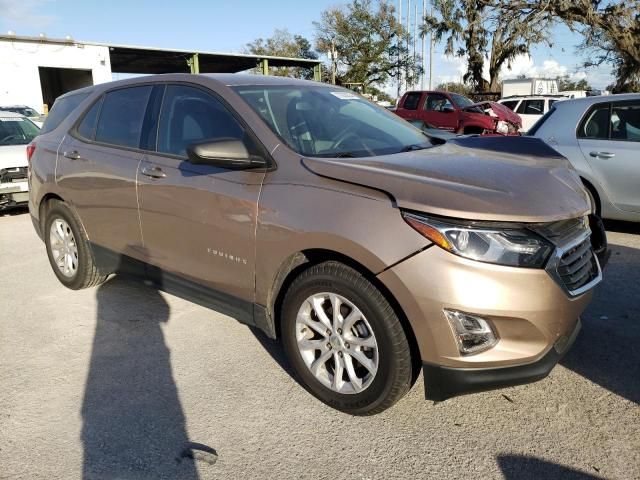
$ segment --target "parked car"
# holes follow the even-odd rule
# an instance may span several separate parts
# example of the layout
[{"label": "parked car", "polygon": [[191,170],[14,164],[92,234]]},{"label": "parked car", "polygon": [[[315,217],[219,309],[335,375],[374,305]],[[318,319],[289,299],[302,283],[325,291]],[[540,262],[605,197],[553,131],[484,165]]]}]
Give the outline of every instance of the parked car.
[{"label": "parked car", "polygon": [[0,106],[0,111],[7,111],[17,113],[24,116],[28,118],[41,129],[45,118],[45,116],[39,113],[34,109],[30,107],[23,105],[14,105],[10,106]]},{"label": "parked car", "polygon": [[593,210],[605,218],[640,222],[640,94],[621,94],[615,95],[582,98],[555,103],[552,108],[530,131],[530,135],[544,140],[569,160],[580,176],[592,199]]},{"label": "parked car", "polygon": [[521,126],[521,119],[510,110],[495,102],[482,102],[476,103],[464,96],[459,94],[441,91],[411,91],[403,94],[394,113],[407,120],[420,120],[433,127],[450,131],[460,134],[495,134],[512,135],[516,134]]},{"label": "parked car", "polygon": [[5,111],[0,111],[0,211],[15,207],[26,206],[28,201],[27,162],[27,157],[25,153],[25,145],[29,144],[39,133],[39,128],[21,114]]},{"label": "parked car", "polygon": [[499,100],[498,103],[505,106],[519,115],[522,121],[522,132],[525,133],[557,102],[569,98],[568,96],[558,95],[529,95],[525,96],[506,97]]},{"label": "parked car", "polygon": [[427,398],[439,400],[466,393],[538,380],[546,376],[575,339],[580,327],[579,317],[602,277],[588,225],[589,199],[580,181],[562,157],[540,140],[521,137],[466,137],[431,140],[408,123],[350,91],[333,86],[281,77],[175,74],[135,78],[93,86],[58,97],[40,135],[30,146],[30,209],[35,229],[44,241],[52,270],[63,285],[76,289],[102,284],[110,274],[137,268],[161,288],[224,312],[281,340],[289,360],[304,387],[325,403],[350,414],[373,414],[388,408],[408,391],[423,368]]}]

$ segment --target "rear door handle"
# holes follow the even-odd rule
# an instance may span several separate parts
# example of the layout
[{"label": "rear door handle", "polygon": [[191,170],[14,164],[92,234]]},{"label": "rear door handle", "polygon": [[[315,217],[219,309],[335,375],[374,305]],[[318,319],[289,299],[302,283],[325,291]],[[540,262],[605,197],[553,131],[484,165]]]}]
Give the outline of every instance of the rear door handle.
[{"label": "rear door handle", "polygon": [[146,176],[153,178],[165,178],[166,174],[160,167],[156,166],[145,166],[141,169],[141,173]]},{"label": "rear door handle", "polygon": [[612,158],[616,155],[615,154],[610,152],[592,151],[591,153],[590,151],[590,156],[600,158],[607,159]]},{"label": "rear door handle", "polygon": [[74,150],[72,151],[65,151],[63,154],[63,156],[71,160],[79,160],[82,158],[78,151]]}]

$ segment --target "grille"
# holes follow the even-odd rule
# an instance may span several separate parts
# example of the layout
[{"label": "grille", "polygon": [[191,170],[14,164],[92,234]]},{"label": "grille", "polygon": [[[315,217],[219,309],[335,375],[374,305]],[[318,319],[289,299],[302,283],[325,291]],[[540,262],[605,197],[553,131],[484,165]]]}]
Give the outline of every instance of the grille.
[{"label": "grille", "polygon": [[27,167],[15,167],[17,168],[0,169],[0,183],[7,183],[17,181],[21,181],[27,179]]},{"label": "grille", "polygon": [[586,240],[566,251],[562,256],[558,264],[557,271],[563,283],[570,292],[574,291],[594,280],[598,275],[598,268],[589,237]]}]

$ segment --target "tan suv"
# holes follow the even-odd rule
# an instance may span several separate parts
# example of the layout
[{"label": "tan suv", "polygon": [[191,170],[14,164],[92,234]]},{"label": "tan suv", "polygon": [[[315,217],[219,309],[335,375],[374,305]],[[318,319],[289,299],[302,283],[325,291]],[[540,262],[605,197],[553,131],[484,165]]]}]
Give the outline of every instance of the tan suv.
[{"label": "tan suv", "polygon": [[75,290],[104,282],[111,273],[133,270],[154,280],[159,287],[230,315],[281,340],[290,362],[308,390],[330,406],[354,414],[373,414],[388,408],[408,391],[423,369],[427,399],[441,400],[460,394],[538,380],[546,376],[572,343],[580,328],[579,319],[602,275],[588,222],[589,200],[581,182],[566,160],[539,140],[531,138],[463,137],[445,142],[428,138],[407,122],[347,90],[317,83],[262,76],[173,74],[120,81],[71,92],[57,100],[40,134],[29,147],[30,210],[35,228],[44,241],[53,271],[64,285]]}]

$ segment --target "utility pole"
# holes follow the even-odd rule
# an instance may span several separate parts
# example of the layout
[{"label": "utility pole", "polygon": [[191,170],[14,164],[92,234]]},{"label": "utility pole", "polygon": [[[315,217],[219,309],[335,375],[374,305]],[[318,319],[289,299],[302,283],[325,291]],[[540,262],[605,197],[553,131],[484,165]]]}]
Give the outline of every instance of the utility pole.
[{"label": "utility pole", "polygon": [[426,0],[423,0],[422,13],[422,25],[421,46],[421,64],[422,68],[421,83],[421,90],[425,90],[426,63],[425,48],[425,40],[424,27],[426,26],[425,19],[427,13],[426,10]]},{"label": "utility pole", "polygon": [[[402,88],[402,78],[401,57],[402,39],[400,35],[398,35],[397,40],[397,49],[398,61],[397,66],[398,70],[397,81],[397,98],[399,102],[401,94]],[[398,23],[399,31],[402,30],[402,6],[403,0],[398,0]]]},{"label": "utility pole", "polygon": [[[415,67],[416,61],[416,46],[417,36],[418,4],[418,0],[416,0],[414,7],[414,21],[413,44],[413,62],[412,67]],[[417,84],[416,78],[414,76],[414,80],[412,86],[414,89]]]},{"label": "utility pole", "polygon": [[[410,52],[410,28],[411,6],[411,0],[407,0],[407,4],[406,23],[407,21],[406,32],[407,36],[406,40],[406,44],[407,56]],[[405,73],[405,81],[406,85],[405,90],[410,89],[408,81],[409,74],[408,69]]]},{"label": "utility pole", "polygon": [[[430,43],[429,64],[429,90],[432,90],[432,83],[433,61],[433,33],[431,30],[430,35]],[[431,13],[430,15],[433,16],[433,4],[432,4],[430,9]]]},{"label": "utility pole", "polygon": [[335,86],[335,81],[337,66],[337,52],[335,48],[335,44],[333,40],[331,42],[331,49],[329,53],[329,57],[331,61],[331,84]]}]

